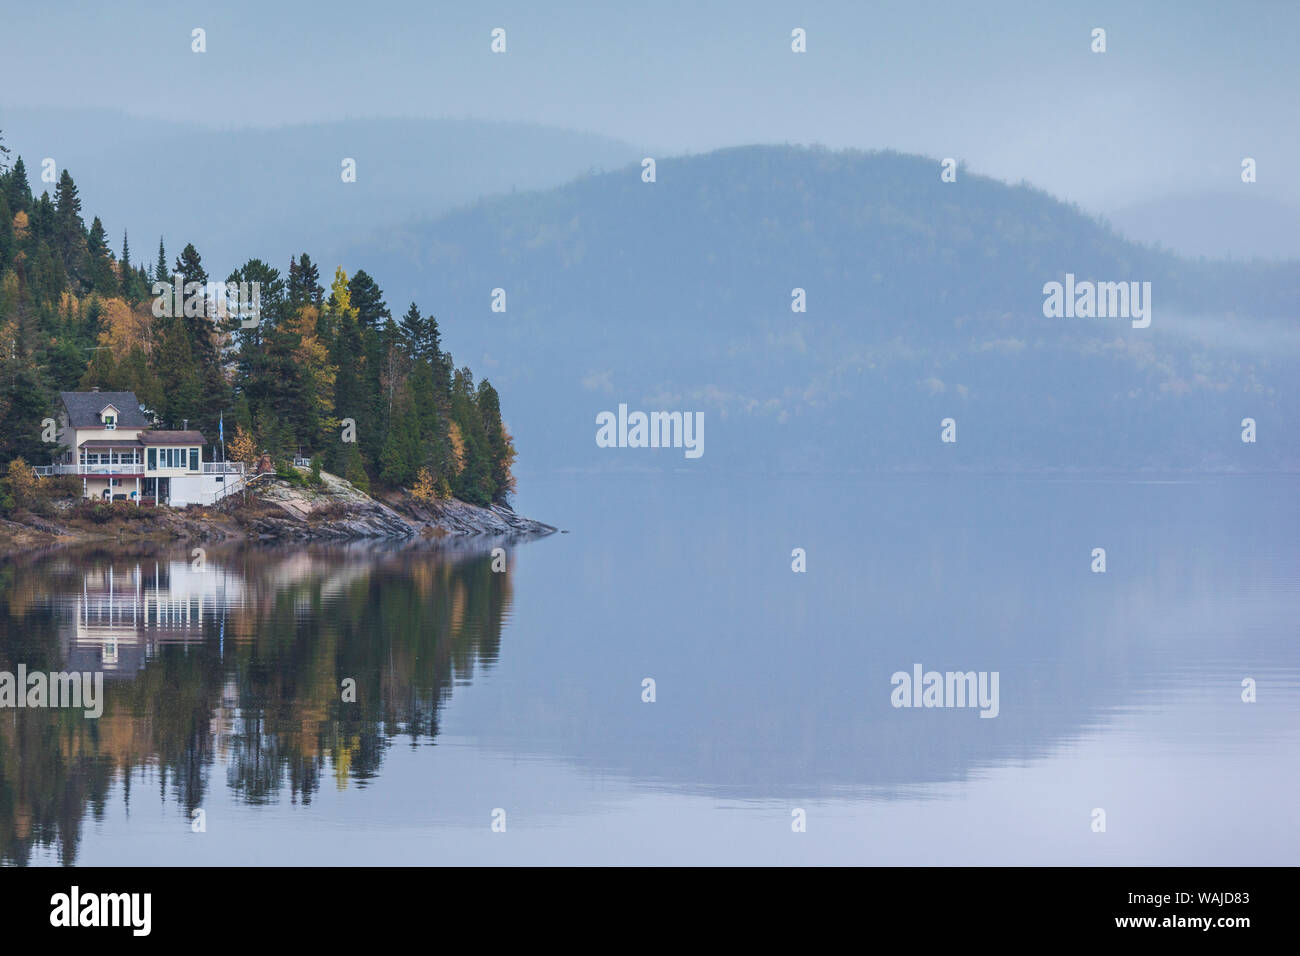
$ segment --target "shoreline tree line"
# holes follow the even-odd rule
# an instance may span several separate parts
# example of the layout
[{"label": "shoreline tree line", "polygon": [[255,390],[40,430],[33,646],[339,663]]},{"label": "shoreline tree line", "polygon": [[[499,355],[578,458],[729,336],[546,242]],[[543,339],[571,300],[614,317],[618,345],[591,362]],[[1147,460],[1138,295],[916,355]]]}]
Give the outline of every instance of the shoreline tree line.
[{"label": "shoreline tree line", "polygon": [[263,452],[282,463],[301,453],[364,489],[408,488],[424,500],[455,497],[479,505],[505,502],[515,488],[513,441],[502,420],[499,395],[487,379],[476,383],[469,367],[457,368],[442,344],[438,320],[414,304],[394,318],[376,281],[363,270],[324,277],[306,252],[291,259],[285,272],[254,257],[226,276],[226,283],[260,283],[259,322],[241,329],[239,316],[154,316],[154,283],[210,281],[197,247],[187,243],[170,263],[163,238],[150,262],[133,258],[127,233],[115,255],[98,216],[86,225],[76,184],[65,168],[52,195],[33,195],[21,156],[11,163],[0,139],[0,461],[46,462],[52,447],[41,441],[41,421],[54,415],[59,390],[132,390],[164,428],[196,427],[214,445],[223,422],[227,458],[249,460]]}]

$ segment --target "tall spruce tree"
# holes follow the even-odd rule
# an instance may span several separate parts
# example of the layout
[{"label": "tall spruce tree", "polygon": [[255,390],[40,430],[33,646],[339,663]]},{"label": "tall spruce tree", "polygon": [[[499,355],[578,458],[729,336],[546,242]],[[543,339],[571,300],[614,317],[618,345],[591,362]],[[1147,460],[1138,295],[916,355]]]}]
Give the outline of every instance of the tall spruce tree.
[{"label": "tall spruce tree", "polygon": [[82,205],[76,185],[68,170],[64,169],[56,186],[55,203],[55,238],[57,250],[68,275],[80,283],[86,278],[82,272],[85,249],[85,226],[81,214]]},{"label": "tall spruce tree", "polygon": [[423,350],[427,335],[428,322],[422,315],[416,303],[412,301],[399,323],[399,329],[411,356],[418,359],[424,357]]},{"label": "tall spruce tree", "polygon": [[391,424],[385,439],[380,458],[381,471],[380,476],[383,482],[392,486],[404,486],[413,482],[423,460],[423,451],[418,420],[409,387],[403,386],[397,390],[393,408]]},{"label": "tall spruce tree", "polygon": [[499,395],[489,381],[485,379],[479,384],[476,403],[482,420],[489,460],[489,469],[492,486],[492,498],[494,502],[505,503],[508,495],[515,489],[512,467],[515,456],[512,439],[506,430],[501,416]]},{"label": "tall spruce tree", "polygon": [[112,296],[118,293],[120,283],[114,270],[104,228],[100,219],[97,215],[93,220],[88,236],[84,271],[87,276],[93,291],[105,296]]},{"label": "tall spruce tree", "polygon": [[136,273],[131,263],[129,253],[129,242],[128,233],[124,229],[122,252],[119,261],[119,291],[124,300],[130,303],[136,301],[135,288]]},{"label": "tall spruce tree", "polygon": [[194,245],[189,242],[175,261],[174,270],[181,277],[181,281],[187,285],[194,282],[206,285],[209,280],[208,275],[202,263],[201,257]]},{"label": "tall spruce tree", "polygon": [[7,200],[12,214],[29,211],[32,201],[30,185],[27,179],[25,165],[20,155],[7,175]]},{"label": "tall spruce tree", "polygon": [[432,315],[422,316],[416,304],[412,302],[403,316],[399,325],[401,335],[405,342],[405,346],[412,358],[421,361],[436,363],[439,358],[440,336],[436,320]]},{"label": "tall spruce tree", "polygon": [[485,427],[477,405],[472,374],[467,367],[455,371],[452,393],[451,417],[459,429],[464,447],[464,464],[452,485],[458,497],[472,503],[486,506],[493,501],[496,489],[491,476],[491,462]]},{"label": "tall spruce tree", "polygon": [[184,319],[179,317],[164,318],[161,339],[154,355],[156,372],[161,382],[163,399],[157,411],[167,427],[180,429],[187,419],[191,427],[201,427],[204,409],[202,381]]},{"label": "tall spruce tree", "polygon": [[[199,384],[199,399],[197,411],[189,417],[195,426],[209,432],[215,432],[219,416],[230,405],[230,388],[225,376],[218,340],[219,330],[206,311],[207,300],[202,315],[186,315],[180,320],[187,336],[192,357],[193,372]],[[206,287],[209,278],[199,253],[192,243],[187,243],[177,258],[173,268],[183,284],[182,291],[194,282]],[[159,372],[166,382],[167,371],[160,368]]]},{"label": "tall spruce tree", "polygon": [[383,320],[392,317],[383,299],[382,291],[372,278],[363,270],[358,270],[349,281],[349,289],[352,305],[357,311],[358,321],[362,329],[372,328],[382,324]]},{"label": "tall spruce tree", "polygon": [[158,251],[154,273],[154,282],[160,282],[171,283],[171,278],[167,266],[167,259],[163,239],[160,235]]},{"label": "tall spruce tree", "polygon": [[320,273],[307,254],[303,253],[300,257],[298,275],[303,300],[319,307],[323,306],[324,288],[320,283]]}]

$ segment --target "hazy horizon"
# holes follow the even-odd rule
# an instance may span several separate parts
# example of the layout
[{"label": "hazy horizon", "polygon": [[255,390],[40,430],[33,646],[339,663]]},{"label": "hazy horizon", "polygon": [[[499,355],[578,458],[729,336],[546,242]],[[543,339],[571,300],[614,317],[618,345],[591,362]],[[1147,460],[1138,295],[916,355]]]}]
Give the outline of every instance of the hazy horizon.
[{"label": "hazy horizon", "polygon": [[[1169,11],[1102,2],[1085,11],[1010,3],[953,11],[934,4],[826,5],[814,11],[773,1],[747,5],[743,20],[726,11],[670,2],[628,12],[585,3],[544,11],[504,2],[488,13],[432,10],[408,1],[366,11],[364,20],[335,4],[265,8],[241,0],[219,9],[184,3],[157,13],[72,3],[68,19],[53,20],[36,8],[15,9],[0,45],[0,76],[25,95],[3,107],[113,109],[144,119],[229,131],[364,118],[435,118],[522,122],[606,137],[676,155],[750,144],[822,144],[829,148],[886,149],[957,158],[979,173],[1014,182],[1023,180],[1094,212],[1108,212],[1160,197],[1239,186],[1240,161],[1250,155],[1260,167],[1252,195],[1300,202],[1300,187],[1284,173],[1300,142],[1292,117],[1300,113],[1300,86],[1289,40],[1300,26],[1300,8],[1264,3],[1182,5]],[[55,38],[78,71],[43,71],[43,52]],[[807,31],[807,53],[791,56],[790,33],[796,26]],[[506,29],[507,53],[490,52],[490,30]],[[1107,30],[1106,53],[1091,52],[1091,30]],[[207,53],[190,51],[194,27],[206,30]],[[112,82],[87,84],[95,75],[112,76]],[[159,72],[169,77],[160,98]]]}]

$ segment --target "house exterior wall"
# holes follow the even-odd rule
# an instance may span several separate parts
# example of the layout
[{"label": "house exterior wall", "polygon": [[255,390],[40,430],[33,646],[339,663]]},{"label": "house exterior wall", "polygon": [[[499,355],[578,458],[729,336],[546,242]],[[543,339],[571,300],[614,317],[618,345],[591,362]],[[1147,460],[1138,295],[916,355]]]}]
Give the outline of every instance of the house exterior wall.
[{"label": "house exterior wall", "polygon": [[119,428],[113,429],[93,428],[71,429],[75,437],[74,448],[80,445],[83,441],[93,439],[131,441],[138,440],[139,436],[146,429],[136,428]]},{"label": "house exterior wall", "polygon": [[212,481],[212,476],[206,476],[193,474],[187,475],[182,474],[172,478],[169,503],[172,507],[182,507],[189,504],[209,504],[213,502],[215,492],[223,486]]}]

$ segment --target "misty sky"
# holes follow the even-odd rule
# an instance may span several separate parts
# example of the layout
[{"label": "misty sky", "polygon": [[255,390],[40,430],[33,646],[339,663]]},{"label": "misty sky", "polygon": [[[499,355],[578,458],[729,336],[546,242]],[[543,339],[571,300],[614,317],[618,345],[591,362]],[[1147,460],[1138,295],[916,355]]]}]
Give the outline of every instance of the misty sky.
[{"label": "misty sky", "polygon": [[[1258,194],[1296,200],[1300,192],[1292,174],[1300,153],[1300,70],[1295,53],[1300,3],[1002,3],[846,2],[792,3],[606,2],[451,4],[416,2],[234,3],[12,5],[0,38],[1,106],[120,109],[141,116],[227,128],[373,116],[417,116],[523,120],[604,134],[668,154],[755,142],[819,142],[830,146],[887,147],[965,159],[973,170],[1016,182],[1022,178],[1093,210],[1189,191],[1239,188],[1240,159],[1250,155],[1259,162]],[[508,54],[491,54],[489,32],[498,25],[508,30]],[[806,55],[790,53],[790,30],[798,25],[809,31]],[[1108,53],[1092,54],[1089,33],[1098,25],[1108,31]],[[190,30],[207,30],[208,53],[190,52]]]}]

